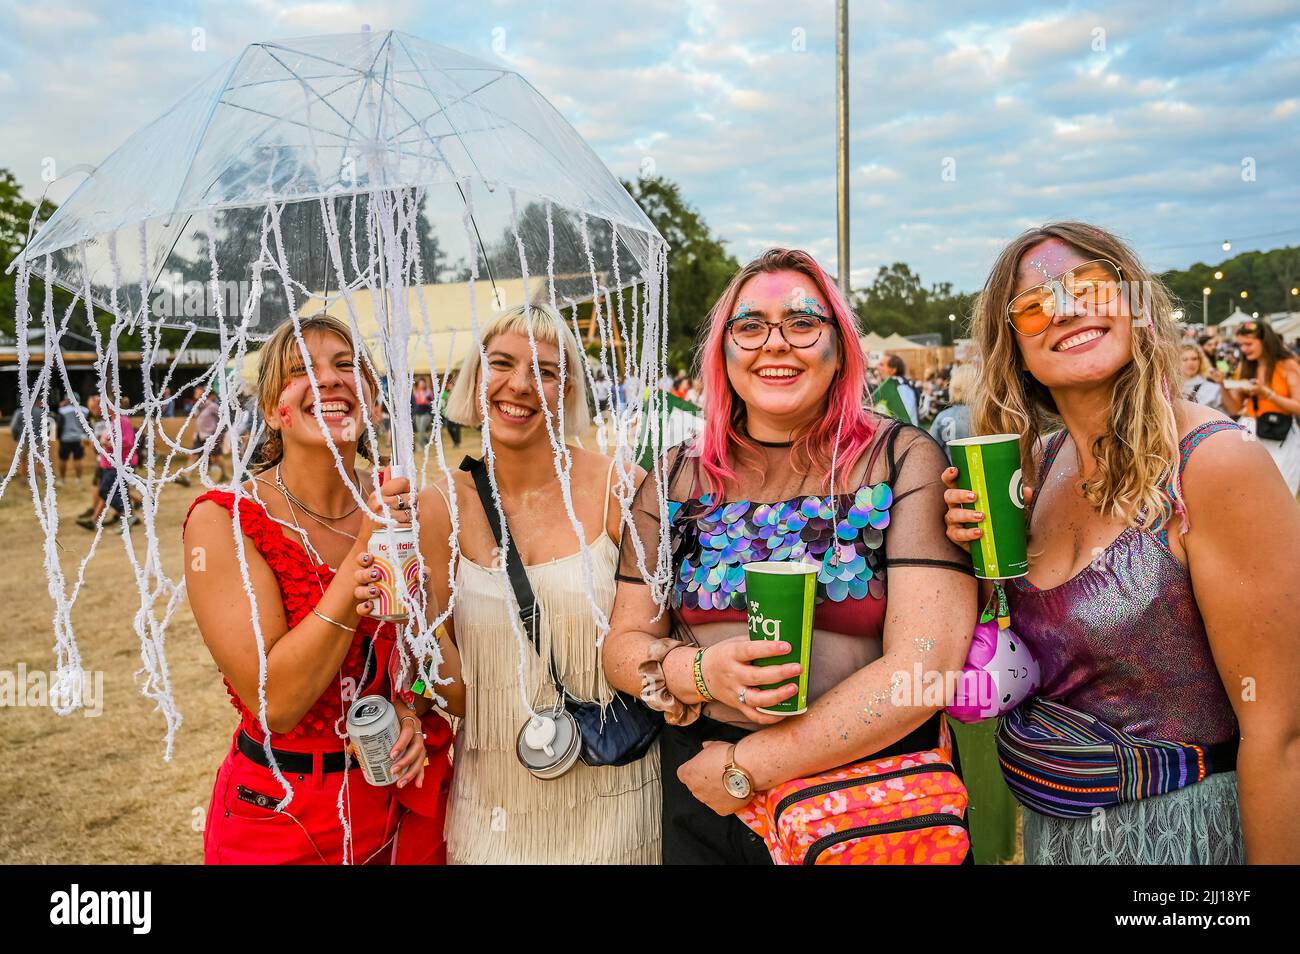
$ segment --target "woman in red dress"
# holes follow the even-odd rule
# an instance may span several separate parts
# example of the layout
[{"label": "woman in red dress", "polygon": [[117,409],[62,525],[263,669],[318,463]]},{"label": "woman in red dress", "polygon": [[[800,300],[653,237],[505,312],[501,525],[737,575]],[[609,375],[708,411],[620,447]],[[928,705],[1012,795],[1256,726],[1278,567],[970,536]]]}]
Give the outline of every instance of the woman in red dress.
[{"label": "woman in red dress", "polygon": [[[360,618],[355,611],[352,578],[374,527],[337,470],[320,422],[328,429],[352,484],[364,494],[372,477],[355,466],[358,452],[367,457],[363,408],[370,407],[378,390],[370,368],[362,362],[358,381],[349,329],[339,320],[323,314],[298,323],[318,386],[315,393],[304,370],[303,352],[291,322],[280,327],[261,349],[258,397],[270,431],[254,478],[242,486],[248,497],[217,489],[203,494],[192,504],[184,530],[187,590],[195,619],[241,719],[231,747],[217,774],[205,827],[205,863],[338,863],[439,862],[443,859],[442,827],[449,776],[449,727],[435,712],[423,720],[409,692],[396,693],[388,672],[396,634],[393,624]],[[401,722],[401,735],[393,751],[398,780],[392,787],[371,787],[346,752],[346,710],[352,701],[370,693],[392,698]],[[409,486],[405,480],[389,480],[380,489],[393,515],[409,523]],[[272,764],[293,792],[285,803],[286,790]]]}]

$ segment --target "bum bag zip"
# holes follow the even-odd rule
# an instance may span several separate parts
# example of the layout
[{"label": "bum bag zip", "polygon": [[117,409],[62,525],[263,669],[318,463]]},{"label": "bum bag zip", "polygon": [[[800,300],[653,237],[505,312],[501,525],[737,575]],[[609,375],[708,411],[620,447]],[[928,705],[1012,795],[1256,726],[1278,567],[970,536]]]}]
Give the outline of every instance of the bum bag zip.
[{"label": "bum bag zip", "polygon": [[815,865],[820,854],[828,848],[845,841],[918,829],[946,826],[953,826],[968,830],[968,826],[964,818],[946,813],[937,813],[868,826],[849,829],[828,835],[816,841],[807,849],[802,865]]},{"label": "bum bag zip", "polygon": [[929,772],[954,772],[952,765],[940,762],[914,766],[867,777],[852,778],[819,784],[791,794],[780,800],[777,804],[773,814],[773,824],[778,824],[782,813],[791,806],[806,799],[819,797],[837,790],[859,786],[867,786],[893,778]]}]

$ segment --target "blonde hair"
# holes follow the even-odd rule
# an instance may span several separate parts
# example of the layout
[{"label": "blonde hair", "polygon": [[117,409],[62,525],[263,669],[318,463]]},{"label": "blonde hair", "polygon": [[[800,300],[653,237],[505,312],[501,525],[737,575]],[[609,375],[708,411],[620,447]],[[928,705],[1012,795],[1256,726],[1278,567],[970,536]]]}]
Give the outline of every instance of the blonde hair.
[{"label": "blonde hair", "polygon": [[1063,241],[1086,258],[1107,258],[1120,267],[1132,316],[1132,359],[1119,373],[1112,393],[1110,427],[1094,441],[1091,450],[1097,469],[1082,487],[1085,498],[1098,512],[1149,528],[1169,519],[1174,508],[1164,489],[1176,471],[1179,441],[1169,382],[1177,381],[1179,335],[1168,293],[1121,239],[1102,229],[1079,221],[1048,224],[1023,233],[1001,252],[974,307],[973,334],[981,349],[983,363],[973,409],[973,424],[978,434],[1019,433],[1024,483],[1035,484],[1038,476],[1034,451],[1047,429],[1060,419],[1051,392],[1024,369],[1015,332],[1007,320],[1006,309],[1015,293],[1019,261],[1030,248],[1052,237]]},{"label": "blonde hair", "polygon": [[949,383],[949,402],[954,405],[969,403],[975,391],[980,371],[973,365],[967,363],[953,367]]},{"label": "blonde hair", "polygon": [[[303,357],[291,318],[279,325],[258,351],[259,361],[256,394],[259,408],[266,422],[273,420],[280,396]],[[299,321],[298,327],[303,337],[313,330],[335,335],[355,349],[349,326],[344,320],[322,312]],[[284,450],[281,431],[269,427],[257,464],[258,471],[267,469],[282,460]],[[357,355],[357,366],[373,401],[379,393],[379,387],[370,362]],[[367,459],[374,461],[364,430],[357,445],[357,452]],[[358,400],[364,402],[364,395],[358,395]]]},{"label": "blonde hair", "polygon": [[[575,335],[556,311],[547,304],[534,303],[515,307],[495,315],[481,329],[483,349],[495,337],[502,334],[516,333],[527,336],[531,327],[534,340],[556,345],[563,353],[565,369],[564,416],[565,437],[580,436],[592,421],[588,405],[584,355]],[[480,351],[476,347],[466,357],[447,400],[446,417],[454,422],[477,428],[483,426],[479,403]]]},{"label": "blonde hair", "polygon": [[1199,356],[1198,374],[1203,377],[1207,376],[1211,369],[1211,365],[1209,360],[1203,349],[1197,344],[1185,344],[1181,349],[1180,356],[1190,351],[1195,353]]}]

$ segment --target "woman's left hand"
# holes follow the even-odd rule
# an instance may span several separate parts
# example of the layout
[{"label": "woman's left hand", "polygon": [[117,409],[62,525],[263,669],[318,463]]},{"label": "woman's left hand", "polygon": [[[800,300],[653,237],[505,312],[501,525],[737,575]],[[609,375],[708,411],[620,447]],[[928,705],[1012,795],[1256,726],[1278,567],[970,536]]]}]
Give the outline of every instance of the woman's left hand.
[{"label": "woman's left hand", "polygon": [[749,803],[730,796],[723,783],[722,778],[729,744],[721,741],[705,741],[701,752],[678,768],[677,777],[698,800],[721,816],[733,815]]},{"label": "woman's left hand", "polygon": [[390,754],[393,759],[391,770],[397,777],[396,787],[401,789],[414,780],[416,788],[421,788],[425,771],[426,755],[423,727],[419,718],[409,706],[399,700],[394,700],[393,704],[399,717],[401,729],[398,740]]}]

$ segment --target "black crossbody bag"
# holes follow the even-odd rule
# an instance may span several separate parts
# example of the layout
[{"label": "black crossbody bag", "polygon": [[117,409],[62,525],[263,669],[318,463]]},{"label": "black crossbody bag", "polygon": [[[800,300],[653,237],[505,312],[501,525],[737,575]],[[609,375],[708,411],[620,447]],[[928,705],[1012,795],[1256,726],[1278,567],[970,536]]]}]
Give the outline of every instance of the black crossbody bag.
[{"label": "black crossbody bag", "polygon": [[[564,709],[576,720],[582,740],[580,758],[588,766],[622,766],[637,761],[647,753],[662,729],[663,714],[649,709],[640,699],[620,691],[616,692],[614,700],[604,712],[600,703],[578,700],[569,694],[556,676],[553,654],[548,661],[548,676],[563,701]],[[517,547],[511,545],[506,562],[506,571],[518,604],[522,623],[534,650],[541,656],[540,639],[537,630],[537,603]],[[471,474],[498,549],[502,540],[502,526],[491,492],[487,471],[482,461],[466,455],[459,468]]]},{"label": "black crossbody bag", "polygon": [[1285,441],[1292,429],[1293,416],[1277,412],[1266,412],[1258,416],[1256,420],[1256,434],[1258,438],[1276,441]]}]

